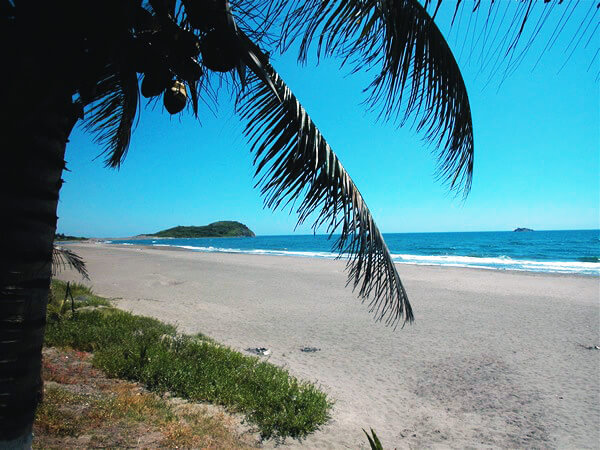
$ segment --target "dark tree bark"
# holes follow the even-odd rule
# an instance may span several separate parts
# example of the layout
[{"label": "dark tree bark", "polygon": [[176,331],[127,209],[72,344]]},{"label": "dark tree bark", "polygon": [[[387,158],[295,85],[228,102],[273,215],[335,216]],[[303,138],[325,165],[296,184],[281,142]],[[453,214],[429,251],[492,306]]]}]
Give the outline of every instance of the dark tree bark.
[{"label": "dark tree bark", "polygon": [[0,237],[0,394],[0,448],[11,440],[30,437],[35,412],[41,393],[41,358],[51,271],[52,250],[57,218],[56,213],[64,161],[65,148],[70,133],[79,115],[67,89],[60,89],[59,83],[42,84],[43,91],[34,94],[24,92],[36,71],[21,72],[25,84],[20,84],[14,78],[2,86],[4,109],[0,126],[5,147],[1,150],[0,183],[0,195],[3,213]]},{"label": "dark tree bark", "polygon": [[[84,85],[93,90],[100,71],[109,61],[112,52],[118,49],[115,36],[122,37],[118,30],[129,30],[120,20],[127,9],[118,6],[134,4],[120,0],[101,2],[100,8],[94,8],[86,2],[70,1],[26,1],[0,3],[0,46],[4,66],[0,73],[0,204],[2,215],[0,222],[0,447],[17,448],[31,446],[31,433],[36,408],[42,394],[41,359],[51,272],[52,252],[57,220],[56,211],[65,163],[64,158],[66,144],[73,127],[82,114],[81,101],[74,103],[72,98]],[[88,49],[93,41],[95,51]]]},{"label": "dark tree bark", "polygon": [[[0,28],[0,47],[3,57],[3,69],[0,73],[0,195],[2,214],[0,221],[0,447],[20,448],[31,445],[31,433],[36,407],[42,394],[41,359],[51,272],[52,251],[57,219],[56,213],[64,166],[64,154],[68,137],[81,112],[73,102],[73,64],[77,64],[66,50],[65,27],[51,20],[47,13],[53,9],[36,8],[42,5],[51,6],[49,2],[19,2],[24,14],[13,19],[14,10],[2,9]],[[55,39],[49,30],[55,28],[59,37]]]}]

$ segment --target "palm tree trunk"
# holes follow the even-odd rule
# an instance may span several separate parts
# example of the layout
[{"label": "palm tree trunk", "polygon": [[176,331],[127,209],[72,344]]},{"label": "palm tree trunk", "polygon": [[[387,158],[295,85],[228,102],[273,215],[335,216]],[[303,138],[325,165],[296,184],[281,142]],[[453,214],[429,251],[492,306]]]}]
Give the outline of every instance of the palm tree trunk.
[{"label": "palm tree trunk", "polygon": [[61,92],[42,86],[43,92],[24,94],[28,101],[19,101],[18,90],[29,88],[12,82],[12,92],[4,86],[3,93],[7,94],[3,108],[11,114],[2,113],[0,127],[4,147],[0,152],[0,196],[3,215],[0,226],[0,371],[0,447],[18,448],[31,446],[31,434],[35,411],[41,395],[41,354],[46,318],[46,310],[51,272],[51,258],[57,218],[56,213],[64,161],[64,154],[69,135],[79,115],[67,91]]}]

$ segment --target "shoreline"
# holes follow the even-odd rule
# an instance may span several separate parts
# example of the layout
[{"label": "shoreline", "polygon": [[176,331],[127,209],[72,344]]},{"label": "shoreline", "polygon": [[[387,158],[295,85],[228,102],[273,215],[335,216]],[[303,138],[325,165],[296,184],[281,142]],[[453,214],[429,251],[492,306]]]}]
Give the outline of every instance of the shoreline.
[{"label": "shoreline", "polygon": [[[207,254],[223,254],[274,257],[280,258],[307,259],[338,261],[345,262],[344,258],[338,259],[334,257],[329,258],[312,256],[290,255],[272,254],[229,251],[210,251],[195,250],[179,246],[161,245],[133,244],[108,244],[98,239],[91,239],[86,241],[62,243],[59,245],[74,245],[89,244],[95,247],[102,246],[108,248],[112,247],[128,249],[149,249],[161,251],[172,251]],[[548,271],[540,271],[512,268],[481,267],[461,265],[417,263],[411,262],[402,262],[394,261],[395,265],[400,267],[404,266],[457,269],[462,269],[489,272],[530,274],[535,275],[544,275],[564,277],[572,277],[593,278],[600,279],[600,274]],[[124,240],[122,239],[103,239],[106,240]],[[163,239],[174,239],[172,238],[160,238]],[[563,261],[567,263],[570,261]]]},{"label": "shoreline", "polygon": [[[597,382],[600,352],[583,348],[600,344],[600,279],[573,275],[406,265],[398,267],[416,315],[416,322],[396,331],[377,322],[346,285],[345,262],[325,259],[165,250],[158,248],[73,243],[72,247],[87,263],[93,289],[100,295],[114,298],[119,308],[176,325],[183,333],[201,333],[245,354],[247,348],[271,348],[270,362],[285,368],[294,376],[315,383],[335,401],[331,421],[301,443],[290,440],[283,446],[293,448],[359,448],[367,444],[362,429],[374,428],[385,448],[428,447],[542,447],[595,448],[600,437],[600,387]],[[81,282],[81,278],[67,271],[57,278]],[[319,348],[314,354],[301,352],[304,347]]]}]

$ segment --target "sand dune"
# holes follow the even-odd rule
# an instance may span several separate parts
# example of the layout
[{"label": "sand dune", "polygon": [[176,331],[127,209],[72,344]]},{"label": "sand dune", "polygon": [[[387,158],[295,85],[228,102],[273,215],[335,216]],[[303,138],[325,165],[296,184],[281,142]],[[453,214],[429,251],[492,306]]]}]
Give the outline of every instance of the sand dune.
[{"label": "sand dune", "polygon": [[[319,384],[336,401],[331,422],[303,442],[289,441],[286,446],[312,448],[367,448],[361,428],[375,428],[385,447],[559,447],[598,448],[600,440],[600,351],[586,349],[580,345],[600,345],[600,279],[589,277],[402,265],[398,267],[410,296],[416,315],[416,323],[394,331],[376,322],[345,285],[344,263],[339,261],[283,257],[200,253],[83,243],[70,246],[87,261],[95,292],[118,299],[118,307],[177,324],[183,332],[202,332],[240,351],[252,346],[272,348],[271,362],[287,367],[295,375]],[[304,353],[299,349],[306,346],[321,348],[317,353]],[[63,273],[60,278],[75,279],[75,274]]]}]

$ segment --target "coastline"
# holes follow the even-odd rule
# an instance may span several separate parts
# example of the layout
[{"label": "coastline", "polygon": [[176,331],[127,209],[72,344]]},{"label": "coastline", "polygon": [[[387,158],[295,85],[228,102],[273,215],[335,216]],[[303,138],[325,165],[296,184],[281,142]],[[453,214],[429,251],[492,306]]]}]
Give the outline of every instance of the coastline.
[{"label": "coastline", "polygon": [[[301,443],[289,440],[285,446],[311,448],[357,448],[367,443],[361,429],[374,428],[386,448],[434,446],[567,447],[595,448],[600,437],[600,388],[597,382],[600,352],[579,347],[600,343],[599,278],[587,276],[401,264],[397,266],[416,312],[416,323],[394,331],[375,321],[345,283],[344,261],[264,255],[195,252],[170,247],[118,246],[111,244],[74,243],[68,245],[87,261],[93,288],[98,294],[116,298],[118,307],[178,325],[183,332],[202,332],[243,353],[247,347],[265,347],[273,349],[269,361],[287,368],[294,375],[317,383],[336,401],[331,422]],[[298,351],[305,345],[321,349],[312,355]],[[58,278],[82,281],[67,271]]]},{"label": "coastline", "polygon": [[[289,258],[294,259],[311,259],[335,261],[337,258],[321,258],[310,256],[287,255],[271,254],[251,253],[231,251],[221,251],[209,252],[193,250],[179,246],[161,245],[127,244],[107,244],[102,241],[120,240],[124,239],[111,238],[99,239],[94,238],[84,242],[70,242],[60,245],[66,245],[91,244],[95,246],[100,246],[135,249],[143,249],[163,251],[172,251],[196,253],[243,255],[262,257]],[[540,271],[512,268],[502,268],[494,267],[441,264],[416,263],[408,261],[402,262],[395,261],[396,266],[399,268],[404,266],[440,268],[445,269],[459,269],[489,272],[508,273],[530,274],[534,276],[543,275],[565,277],[572,277],[593,278],[600,279],[600,274],[545,271]],[[148,237],[139,237],[139,239],[131,238],[126,238],[129,240],[144,240]],[[163,239],[175,239],[173,238],[160,238]],[[338,261],[344,261],[344,258]]]}]

